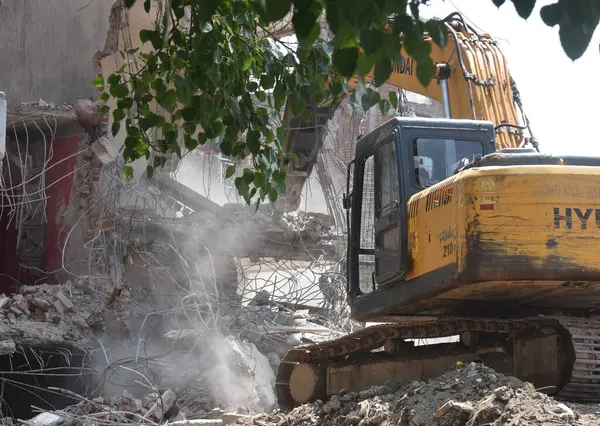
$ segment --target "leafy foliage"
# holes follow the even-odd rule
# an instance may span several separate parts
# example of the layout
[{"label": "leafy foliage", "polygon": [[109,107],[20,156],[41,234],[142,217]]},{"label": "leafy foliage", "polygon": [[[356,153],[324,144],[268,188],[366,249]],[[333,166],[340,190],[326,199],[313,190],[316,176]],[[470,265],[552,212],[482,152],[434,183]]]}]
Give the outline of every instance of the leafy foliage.
[{"label": "leafy foliage", "polygon": [[[433,64],[430,58],[431,45],[423,41],[423,33],[428,32],[435,43],[443,47],[447,43],[446,28],[438,19],[426,21],[419,18],[419,5],[426,0],[170,0],[167,18],[156,21],[154,28],[140,31],[140,40],[151,47],[149,54],[133,49],[122,54],[136,57],[140,64],[137,68],[123,66],[105,81],[96,77],[94,84],[107,90],[99,97],[102,102],[115,98],[112,132],[115,136],[123,127],[126,133],[123,155],[127,163],[144,157],[149,160],[147,175],[151,177],[156,169],[164,166],[167,155],[174,153],[181,157],[183,148],[191,150],[219,137],[222,154],[239,159],[251,159],[252,168],[246,168],[234,179],[238,191],[248,203],[255,197],[273,202],[285,191],[286,171],[294,159],[282,151],[286,132],[282,122],[282,108],[289,101],[293,116],[310,119],[311,109],[307,105],[317,105],[328,99],[334,106],[349,89],[345,79],[355,76],[363,77],[372,69],[374,86],[381,86],[390,76],[394,63],[401,63],[400,51],[401,45],[417,64],[417,77],[424,86],[433,78]],[[541,13],[544,22],[550,26],[559,25],[561,43],[566,53],[574,59],[582,55],[587,47],[600,16],[597,0],[559,0],[554,4],[543,7]],[[290,14],[299,45],[297,49],[268,37],[268,25]],[[399,102],[394,91],[387,100],[381,99],[377,91],[367,87],[360,100],[365,110],[377,105],[384,113]],[[511,0],[519,15],[526,18],[532,13],[536,0]],[[321,39],[318,19],[324,13],[334,37],[330,42]],[[129,179],[134,171],[127,165],[123,174]],[[232,178],[237,172],[232,165],[225,173]],[[147,13],[150,9],[150,0],[142,0]],[[125,0],[125,5],[130,8],[136,0]],[[492,0],[499,7],[505,0]],[[164,113],[153,106],[158,104]]]}]

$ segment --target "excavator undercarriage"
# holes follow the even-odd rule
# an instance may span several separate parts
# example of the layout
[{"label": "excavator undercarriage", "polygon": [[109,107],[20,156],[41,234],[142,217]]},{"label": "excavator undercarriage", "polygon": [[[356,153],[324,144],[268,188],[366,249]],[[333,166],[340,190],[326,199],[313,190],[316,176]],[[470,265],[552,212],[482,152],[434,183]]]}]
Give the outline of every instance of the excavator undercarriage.
[{"label": "excavator undercarriage", "polygon": [[[463,362],[481,362],[504,374],[512,375],[531,382],[542,392],[570,400],[597,402],[600,398],[600,321],[575,317],[539,316],[514,319],[460,318],[456,317],[429,319],[418,318],[401,323],[371,326],[333,341],[291,349],[283,360],[277,375],[276,390],[281,405],[289,407],[322,399],[342,391],[358,391],[374,385],[381,385],[390,378],[402,383],[434,377]],[[459,335],[461,341],[414,346],[414,340],[441,338]]]}]

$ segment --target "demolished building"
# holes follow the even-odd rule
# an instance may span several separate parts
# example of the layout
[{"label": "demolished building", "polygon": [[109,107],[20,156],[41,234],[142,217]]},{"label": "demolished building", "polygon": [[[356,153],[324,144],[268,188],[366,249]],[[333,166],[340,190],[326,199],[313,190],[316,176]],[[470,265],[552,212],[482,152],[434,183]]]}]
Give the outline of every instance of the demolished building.
[{"label": "demolished building", "polygon": [[[272,206],[264,206],[255,213],[241,203],[224,202],[177,177],[176,171],[186,166],[175,158],[151,180],[144,176],[145,163],[137,163],[133,182],[123,180],[118,152],[123,142],[122,134],[113,138],[105,132],[110,123],[100,119],[91,81],[95,73],[110,74],[119,64],[118,45],[140,46],[138,31],[151,23],[140,2],[127,11],[119,0],[112,5],[95,2],[91,8],[78,11],[72,7],[48,14],[58,29],[67,18],[69,31],[94,24],[66,55],[70,67],[52,69],[47,79],[36,80],[36,72],[45,66],[26,54],[0,77],[0,89],[6,88],[8,108],[0,187],[0,369],[4,386],[12,386],[12,399],[5,396],[0,411],[4,417],[27,419],[36,413],[32,405],[44,410],[61,410],[61,416],[75,418],[85,406],[85,417],[110,411],[108,418],[117,422],[121,416],[153,420],[210,417],[212,407],[230,408],[251,394],[253,410],[268,409],[274,402],[271,386],[273,372],[285,351],[294,345],[329,338],[338,331],[348,331],[356,327],[348,318],[344,289],[344,224],[339,205],[346,178],[339,166],[351,157],[358,133],[369,131],[388,117],[371,111],[367,116],[346,101],[326,122],[330,131],[319,136],[306,131],[302,137],[322,137],[324,148],[316,162],[312,197],[305,191],[301,210],[282,215],[273,215]],[[247,387],[230,398],[230,386],[206,370],[220,362],[217,376],[247,377]],[[38,16],[45,10],[14,2],[14,28],[24,28],[23,16]],[[437,114],[437,105],[406,100],[402,105],[423,114]],[[46,35],[31,31],[23,41],[29,50]],[[15,46],[2,46],[4,58],[14,56]],[[22,92],[24,78],[35,82]],[[217,180],[214,187],[225,189],[225,183]],[[258,368],[263,370],[258,380],[253,373]],[[38,402],[25,402],[36,393]]]}]

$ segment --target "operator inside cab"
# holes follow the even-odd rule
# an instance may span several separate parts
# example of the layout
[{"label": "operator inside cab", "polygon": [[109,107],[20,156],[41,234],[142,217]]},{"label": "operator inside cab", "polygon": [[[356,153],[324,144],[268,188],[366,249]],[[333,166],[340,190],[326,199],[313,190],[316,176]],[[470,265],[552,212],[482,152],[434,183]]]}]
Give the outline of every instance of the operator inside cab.
[{"label": "operator inside cab", "polygon": [[414,141],[413,150],[416,185],[425,188],[434,185],[457,173],[460,169],[474,160],[476,156],[483,155],[483,147],[480,141],[441,139],[418,138]]}]

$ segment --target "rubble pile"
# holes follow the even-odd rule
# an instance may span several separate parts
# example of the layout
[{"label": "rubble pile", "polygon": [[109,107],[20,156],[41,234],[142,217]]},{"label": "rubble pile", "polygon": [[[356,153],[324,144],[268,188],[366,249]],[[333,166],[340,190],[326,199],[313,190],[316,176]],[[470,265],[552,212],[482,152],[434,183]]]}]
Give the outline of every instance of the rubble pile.
[{"label": "rubble pile", "polygon": [[280,218],[274,218],[273,212],[267,209],[259,209],[255,211],[242,204],[227,203],[223,206],[221,215],[205,211],[194,212],[189,217],[190,223],[197,223],[215,229],[243,230],[243,235],[257,235],[256,230],[268,237],[274,237],[278,240],[284,240],[292,244],[301,241],[322,245],[333,245],[337,241],[336,237],[337,233],[334,225],[330,217],[324,214],[300,212],[286,213],[282,214]]},{"label": "rubble pile", "polygon": [[60,285],[43,284],[35,286],[21,286],[16,293],[9,296],[4,294],[0,295],[0,337],[5,353],[13,352],[15,345],[41,345],[65,343],[86,345],[96,333],[102,332],[111,327],[126,328],[124,321],[126,310],[121,313],[108,312],[98,300],[90,286],[83,280],[78,280],[74,283],[70,282]]},{"label": "rubble pile", "polygon": [[187,418],[202,418],[213,409],[231,410],[243,406],[256,412],[265,412],[273,409],[276,405],[276,398],[274,393],[275,373],[268,358],[260,352],[253,343],[230,336],[225,337],[211,335],[196,341],[202,346],[194,351],[180,351],[170,357],[168,365],[163,369],[161,382],[156,384],[163,388],[170,387],[177,392],[179,405],[184,411]]},{"label": "rubble pile", "polygon": [[322,425],[355,426],[391,425],[410,426],[464,426],[503,425],[507,426],[578,425],[592,426],[600,423],[600,410],[595,414],[580,414],[568,406],[536,391],[532,385],[511,377],[506,377],[481,364],[473,363],[458,366],[440,377],[424,382],[415,382],[402,386],[391,380],[380,386],[357,392],[348,392],[333,396],[326,402],[320,401],[298,407],[288,413],[263,414],[250,418],[237,420],[236,425]]},{"label": "rubble pile", "polygon": [[286,354],[289,349],[302,344],[317,343],[341,337],[343,333],[330,327],[322,317],[316,315],[312,315],[306,310],[290,310],[280,309],[268,304],[268,295],[261,291],[248,305],[232,311],[225,319],[230,330],[239,330],[240,337],[255,344],[259,350],[269,358],[275,371],[279,365],[278,361]]},{"label": "rubble pile", "polygon": [[137,366],[132,363],[126,369],[130,371],[136,370],[138,378],[153,379],[140,385],[122,385],[123,379],[116,371],[107,374],[106,381],[118,386],[99,386],[96,391],[87,396],[79,396],[80,402],[62,409],[44,413],[27,423],[43,426],[78,426],[86,424],[158,424],[189,420],[193,420],[202,424],[203,420],[221,422],[228,412],[247,415],[273,410],[276,406],[274,390],[275,376],[266,357],[258,352],[255,346],[230,337],[205,336],[200,349],[194,352],[177,351],[164,355],[160,365],[144,370],[138,367],[148,362],[140,362]]}]

